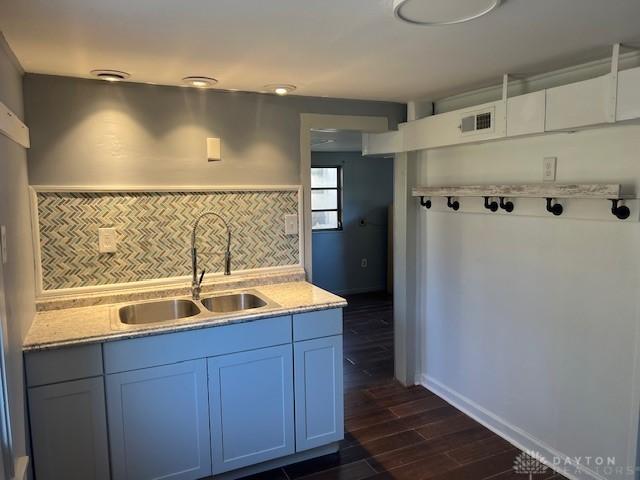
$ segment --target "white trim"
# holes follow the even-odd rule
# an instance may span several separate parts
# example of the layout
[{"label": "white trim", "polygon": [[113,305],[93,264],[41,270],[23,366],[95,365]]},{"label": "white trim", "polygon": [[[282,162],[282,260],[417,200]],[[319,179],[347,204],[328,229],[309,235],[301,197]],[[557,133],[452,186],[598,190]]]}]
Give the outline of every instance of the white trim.
[{"label": "white trim", "polygon": [[[41,251],[40,247],[41,243],[39,224],[38,203],[37,194],[52,192],[112,193],[147,192],[284,192],[293,191],[297,192],[298,213],[298,235],[299,239],[298,248],[298,264],[245,270],[237,270],[232,273],[234,277],[259,273],[282,273],[294,268],[300,268],[304,266],[305,256],[304,250],[305,240],[305,232],[302,227],[303,215],[302,203],[303,197],[303,190],[301,185],[219,186],[53,186],[31,185],[29,189],[30,210],[32,237],[32,248],[34,255],[35,294],[37,300],[48,300],[54,298],[74,296],[98,293],[111,293],[149,288],[166,287],[164,288],[181,287],[192,279],[189,275],[159,279],[153,279],[133,282],[99,285],[48,290],[44,289]],[[223,277],[223,273],[207,275],[209,280],[204,285],[213,284],[212,279]]]},{"label": "white trim", "polygon": [[189,185],[178,186],[172,185],[134,186],[126,185],[91,186],[57,185],[32,185],[29,187],[38,193],[54,192],[87,193],[120,193],[143,192],[159,192],[163,193],[178,192],[228,192],[249,191],[253,192],[290,191],[299,191],[302,185],[235,185],[231,186]]},{"label": "white trim", "polygon": [[[448,402],[455,407],[519,449],[525,451],[536,451],[546,459],[559,458],[576,470],[575,474],[558,469],[559,473],[572,480],[606,480],[606,478],[583,465],[575,463],[570,457],[554,449],[537,438],[483,407],[428,375],[416,375],[417,382]],[[556,470],[551,463],[546,463],[551,469]]]}]

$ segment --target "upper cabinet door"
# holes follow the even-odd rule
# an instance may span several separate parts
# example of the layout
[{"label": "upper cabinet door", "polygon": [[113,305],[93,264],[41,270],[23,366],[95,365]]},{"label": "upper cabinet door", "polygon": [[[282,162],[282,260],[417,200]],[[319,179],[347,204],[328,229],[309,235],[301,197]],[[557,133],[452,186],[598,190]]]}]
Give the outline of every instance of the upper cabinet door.
[{"label": "upper cabinet door", "polygon": [[211,358],[208,362],[210,398],[213,473],[216,474],[255,464],[294,453],[294,424],[292,348],[291,344]]},{"label": "upper cabinet door", "polygon": [[546,131],[569,130],[615,122],[615,94],[614,89],[618,87],[614,82],[611,74],[596,78],[548,89],[546,93]]},{"label": "upper cabinet door", "polygon": [[103,377],[87,379],[44,386],[29,389],[28,393],[30,412],[32,441],[36,475],[39,480],[106,480],[110,479]]},{"label": "upper cabinet door", "polygon": [[149,480],[153,479],[194,480],[211,475],[210,440],[209,433],[206,364],[204,359],[121,373],[106,376],[113,480]]},{"label": "upper cabinet door", "polygon": [[294,343],[295,383],[296,448],[298,452],[342,440],[344,435],[343,384],[342,335],[323,338]]}]

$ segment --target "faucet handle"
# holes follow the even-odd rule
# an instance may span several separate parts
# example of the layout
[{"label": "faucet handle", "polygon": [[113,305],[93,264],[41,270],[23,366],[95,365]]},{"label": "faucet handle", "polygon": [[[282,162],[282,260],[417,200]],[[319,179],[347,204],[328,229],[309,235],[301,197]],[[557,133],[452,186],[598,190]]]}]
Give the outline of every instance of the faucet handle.
[{"label": "faucet handle", "polygon": [[200,275],[197,286],[200,287],[202,284],[206,271],[207,270],[203,269]]}]

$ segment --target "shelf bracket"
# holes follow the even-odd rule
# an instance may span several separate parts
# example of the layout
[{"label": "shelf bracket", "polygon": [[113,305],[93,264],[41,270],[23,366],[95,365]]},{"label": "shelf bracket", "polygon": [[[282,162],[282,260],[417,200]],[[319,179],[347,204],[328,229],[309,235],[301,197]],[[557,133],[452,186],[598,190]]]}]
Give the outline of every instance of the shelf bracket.
[{"label": "shelf bracket", "polygon": [[546,198],[546,210],[556,216],[561,216],[564,210],[563,207],[560,203],[553,203],[554,198]]},{"label": "shelf bracket", "polygon": [[430,209],[432,205],[432,203],[431,199],[427,199],[426,201],[424,196],[421,196],[420,198],[420,202],[421,206],[425,207],[426,209]]}]

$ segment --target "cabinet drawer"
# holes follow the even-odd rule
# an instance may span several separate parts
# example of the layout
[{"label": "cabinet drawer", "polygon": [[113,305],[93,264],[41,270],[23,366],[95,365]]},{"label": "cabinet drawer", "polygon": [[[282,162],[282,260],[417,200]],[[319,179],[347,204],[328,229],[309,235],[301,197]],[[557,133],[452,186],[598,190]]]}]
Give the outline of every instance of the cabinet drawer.
[{"label": "cabinet drawer", "polygon": [[343,330],[342,309],[325,310],[293,315],[293,335],[294,341],[301,341],[310,339],[337,335],[341,335]]},{"label": "cabinet drawer", "polygon": [[100,344],[63,348],[52,350],[29,352],[25,353],[25,362],[27,386],[31,387],[103,375],[102,348]]},{"label": "cabinet drawer", "polygon": [[291,316],[283,316],[230,325],[200,329],[175,333],[170,333],[104,344],[104,361],[106,373],[114,373],[221,355],[288,343],[291,343]]}]

